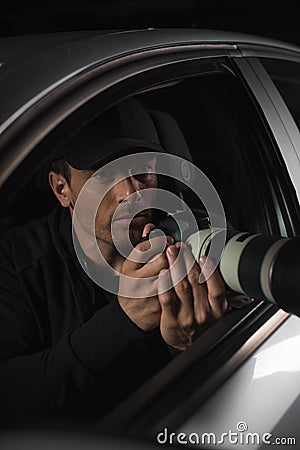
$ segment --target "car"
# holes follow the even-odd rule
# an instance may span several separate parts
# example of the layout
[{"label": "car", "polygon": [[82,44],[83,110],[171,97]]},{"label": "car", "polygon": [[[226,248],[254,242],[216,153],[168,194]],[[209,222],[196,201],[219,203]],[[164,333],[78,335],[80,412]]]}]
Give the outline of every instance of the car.
[{"label": "car", "polygon": [[[300,119],[300,48],[289,44],[255,36],[220,31],[183,29],[147,29],[131,31],[90,31],[53,33],[2,38],[0,42],[0,233],[48,213],[55,205],[45,179],[44,166],[54,150],[69,136],[111,106],[128,97],[136,97],[148,109],[165,113],[175,124],[170,133],[166,132],[166,146],[176,146],[177,156],[193,162],[212,183],[222,202],[227,220],[236,230],[293,239],[300,234],[300,179],[299,175],[300,143],[299,129]],[[168,445],[209,446],[228,448],[244,448],[245,443],[255,448],[266,445],[295,445],[300,437],[296,419],[300,410],[299,365],[297,355],[300,350],[300,321],[296,315],[291,315],[268,300],[242,296],[240,303],[208,330],[186,350],[99,421],[95,431],[110,436],[117,435],[146,446]],[[179,194],[192,210],[203,209],[203,200],[189,189]],[[251,275],[252,265],[248,264],[246,278]],[[182,135],[174,131],[178,124]]]}]

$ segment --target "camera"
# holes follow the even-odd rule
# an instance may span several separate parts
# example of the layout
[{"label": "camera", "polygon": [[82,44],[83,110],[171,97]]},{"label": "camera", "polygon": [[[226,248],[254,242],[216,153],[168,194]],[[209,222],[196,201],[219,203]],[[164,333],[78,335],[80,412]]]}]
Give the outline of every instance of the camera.
[{"label": "camera", "polygon": [[[197,232],[189,231],[188,226],[179,226],[181,218],[177,218],[175,213],[172,217],[168,216],[161,222],[159,227],[168,235],[172,236],[176,242],[181,240],[187,244],[197,261],[202,256],[209,254],[209,250],[214,240],[217,240],[220,235],[226,233],[225,243],[218,266],[219,271],[227,287],[232,290],[258,300],[267,300],[278,305],[283,309],[293,314],[300,315],[300,236],[289,238],[279,236],[260,234],[253,234],[242,231],[237,231],[230,227],[228,229],[214,228],[209,227],[209,217],[202,217],[198,222],[200,226]],[[185,230],[182,234],[179,229]]]}]

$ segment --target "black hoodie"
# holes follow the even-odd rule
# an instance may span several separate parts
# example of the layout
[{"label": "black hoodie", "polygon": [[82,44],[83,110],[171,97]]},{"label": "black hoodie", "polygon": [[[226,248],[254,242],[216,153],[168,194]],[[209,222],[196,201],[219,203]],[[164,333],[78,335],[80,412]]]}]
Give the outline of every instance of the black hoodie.
[{"label": "black hoodie", "polygon": [[71,232],[71,218],[68,210],[58,207],[47,217],[9,231],[0,244],[0,413],[2,425],[11,426],[31,420],[74,418],[99,419],[171,359],[170,352],[157,329],[151,332],[145,332],[138,328],[122,310],[116,297],[102,290],[83,271],[74,253]]}]

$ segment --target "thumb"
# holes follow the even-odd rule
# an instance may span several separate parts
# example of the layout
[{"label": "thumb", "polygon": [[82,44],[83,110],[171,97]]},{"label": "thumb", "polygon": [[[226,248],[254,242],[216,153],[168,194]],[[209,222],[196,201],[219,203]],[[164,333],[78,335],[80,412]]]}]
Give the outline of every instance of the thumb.
[{"label": "thumb", "polygon": [[142,237],[146,237],[150,232],[151,230],[155,229],[155,225],[153,223],[150,223],[146,224],[143,230]]}]

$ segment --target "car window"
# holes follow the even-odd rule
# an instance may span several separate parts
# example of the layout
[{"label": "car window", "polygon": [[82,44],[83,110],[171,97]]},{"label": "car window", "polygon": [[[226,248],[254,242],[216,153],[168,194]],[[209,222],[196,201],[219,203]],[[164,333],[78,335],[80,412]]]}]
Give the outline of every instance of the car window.
[{"label": "car window", "polygon": [[[206,173],[216,188],[223,202],[227,218],[236,229],[272,234],[293,234],[295,225],[299,230],[298,208],[290,181],[280,155],[281,150],[277,146],[260,108],[230,63],[226,60],[227,66],[234,71],[224,70],[184,80],[167,88],[148,91],[138,95],[139,99],[150,109],[166,111],[175,118],[187,141],[193,160],[198,167]],[[178,364],[174,370],[164,371],[157,383],[149,384],[118,411],[115,416],[116,424],[119,419],[138,433],[142,429],[145,434],[150,433],[151,424],[163,423],[179,424],[179,415],[187,417],[207,399],[219,387],[218,383],[207,386],[207,382],[213,373],[219,379],[221,361],[225,354],[229,355],[232,347],[238,348],[240,337],[239,332],[234,331],[231,323],[231,341],[224,342],[224,329],[218,330],[221,321],[225,323],[231,317],[227,314],[207,335],[195,342],[195,353],[190,352],[185,360],[186,364],[185,370]],[[183,198],[193,209],[202,208],[199,200],[189,191],[183,191]],[[245,304],[239,311],[247,323],[247,315],[251,309],[269,307],[254,302],[249,305]],[[178,404],[183,408],[177,416],[173,412]],[[192,400],[196,391],[201,391],[197,400]],[[139,409],[136,404],[139,400],[143,406]],[[272,316],[272,306],[267,312]],[[251,271],[250,265],[247,269],[249,275]],[[184,410],[183,404],[190,405]],[[253,329],[248,336],[255,333]],[[207,395],[206,385],[210,391]],[[256,323],[258,328],[263,324]]]},{"label": "car window", "polygon": [[[149,79],[146,86],[141,86],[137,93],[131,88],[134,95],[152,114],[163,113],[168,114],[178,126],[185,141],[187,150],[178,146],[172,127],[166,133],[165,139],[170,141],[168,151],[173,152],[184,158],[189,158],[208,178],[216,189],[224,208],[228,225],[236,230],[258,233],[291,234],[291,219],[295,213],[294,204],[290,199],[293,194],[285,168],[280,159],[280,155],[262,115],[234,65],[229,59],[222,58],[213,60],[202,60],[197,67],[197,76],[193,65],[193,76],[183,75],[175,77],[173,73],[160,74],[160,83]],[[56,206],[57,202],[49,186],[47,175],[50,156],[46,158],[47,164],[41,165],[40,158],[34,160],[35,156],[34,151],[15,174],[16,182],[13,175],[1,192],[6,201],[2,203],[2,208],[7,211],[3,214],[0,225],[3,232],[13,227],[49,213]],[[86,116],[81,116],[81,122],[73,124],[70,116],[67,133],[62,123],[57,145],[50,134],[51,146],[47,145],[47,138],[40,146],[42,150],[45,145],[47,152],[55,150],[55,146],[59,146],[71,135],[76,138],[76,132],[86,123],[92,122],[97,104],[101,105],[101,96],[94,101],[93,114],[87,109]],[[202,200],[186,185],[179,194],[193,212],[205,209]],[[11,204],[6,200],[11,197]]]},{"label": "car window", "polygon": [[[183,133],[190,149],[193,161],[210,179],[215,187],[223,203],[227,219],[235,229],[280,234],[280,222],[285,222],[286,233],[289,233],[289,219],[281,218],[287,215],[280,196],[279,183],[283,187],[287,182],[283,180],[286,174],[266,125],[262,116],[237,76],[233,76],[229,71],[224,70],[216,74],[208,74],[201,77],[186,80],[172,87],[139,95],[143,102],[150,108],[162,109],[168,112],[175,118]],[[183,194],[190,205],[195,208],[199,207],[199,202],[190,191]],[[284,195],[289,196],[288,188]]]},{"label": "car window", "polygon": [[300,126],[300,64],[296,62],[280,60],[281,59],[261,58],[260,60],[278,89],[291,113],[299,129]]},{"label": "car window", "polygon": [[[291,217],[295,213],[288,200],[293,195],[289,190],[289,181],[278,155],[278,150],[257,104],[252,97],[233,62],[226,58],[216,58],[213,62],[209,59],[193,64],[193,75],[189,74],[189,66],[181,65],[177,73],[174,67],[159,70],[143,82],[136,83],[136,79],[127,87],[122,85],[123,91],[118,85],[116,92],[112,91],[110,102],[117,103],[125,97],[136,97],[154,117],[158,118],[160,113],[167,113],[178,126],[184,138],[193,163],[207,176],[214,186],[223,204],[228,224],[235,229],[252,233],[269,233],[278,234],[283,229],[288,235],[291,225]],[[3,234],[11,228],[47,214],[53,210],[57,203],[49,187],[47,177],[48,165],[44,161],[51,159],[51,152],[66,139],[76,136],[76,131],[92,121],[98,115],[94,111],[101,108],[104,94],[94,98],[92,109],[87,105],[80,116],[80,122],[75,114],[60,124],[60,130],[49,134],[20,166],[0,191],[0,199],[5,199],[1,207],[4,212],[0,224]],[[228,314],[209,331],[207,343],[202,347],[209,350],[224,339],[246,315],[260,305],[260,299],[253,299],[243,295],[232,302],[233,315]],[[178,193],[181,199],[194,211],[202,211],[204,206],[201,199],[187,186]],[[174,129],[169,128],[164,138],[169,142],[174,142]],[[176,149],[177,156],[188,158],[185,146]],[[105,92],[106,103],[110,95],[110,89]],[[171,154],[174,149],[171,144],[167,149]],[[48,152],[42,164],[40,158]],[[220,326],[222,320],[226,325]],[[171,191],[175,187],[171,184]]]}]

